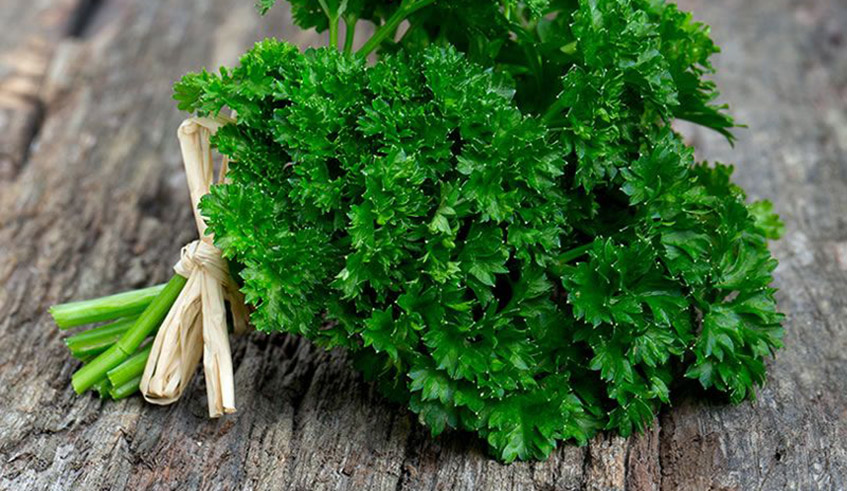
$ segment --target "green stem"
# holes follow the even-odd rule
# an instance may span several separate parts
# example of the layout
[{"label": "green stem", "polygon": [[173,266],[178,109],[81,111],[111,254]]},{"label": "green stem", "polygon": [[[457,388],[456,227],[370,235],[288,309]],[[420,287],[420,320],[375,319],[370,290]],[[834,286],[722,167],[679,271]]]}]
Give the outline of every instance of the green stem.
[{"label": "green stem", "polygon": [[140,314],[162,290],[166,285],[158,285],[152,287],[118,294],[91,300],[68,303],[52,306],[49,310],[59,328],[64,329],[97,322],[108,321]]},{"label": "green stem", "polygon": [[329,45],[334,48],[338,49],[339,31],[339,20],[336,16],[336,18],[329,18]]},{"label": "green stem", "polygon": [[74,357],[80,359],[86,358],[100,353],[119,340],[123,333],[131,327],[135,322],[138,317],[131,317],[118,320],[116,322],[82,332],[66,339],[65,342]]},{"label": "green stem", "polygon": [[372,52],[389,36],[395,33],[402,21],[415,12],[435,2],[435,0],[404,0],[400,6],[388,20],[373,35],[358,52],[358,56],[365,57]]},{"label": "green stem", "polygon": [[110,395],[113,400],[119,400],[127,397],[133,394],[139,390],[139,388],[142,376],[140,375],[119,386],[111,388],[109,392]]},{"label": "green stem", "polygon": [[136,353],[131,357],[116,367],[107,372],[107,377],[110,383],[114,387],[119,387],[125,384],[131,380],[142,375],[147,361],[149,357],[152,348],[152,344],[150,344]]},{"label": "green stem", "polygon": [[81,394],[99,380],[105,376],[108,371],[119,365],[135,352],[146,337],[158,328],[188,279],[175,274],[158,295],[137,320],[135,324],[123,334],[120,340],[107,350],[75,373],[72,378],[72,384],[76,392]]},{"label": "green stem", "polygon": [[345,16],[344,20],[346,28],[344,48],[344,53],[348,54],[352,53],[355,36],[355,31],[358,20],[355,16]]},{"label": "green stem", "polygon": [[109,381],[104,377],[103,379],[99,380],[92,386],[92,390],[96,391],[99,395],[102,400],[110,396],[110,388]]},{"label": "green stem", "polygon": [[560,264],[566,264],[579,257],[589,252],[593,248],[594,244],[593,242],[572,249],[558,256],[555,260]]},{"label": "green stem", "polygon": [[574,248],[558,256],[553,263],[549,267],[549,271],[554,275],[560,277],[573,273],[574,267],[569,265],[570,262],[589,252],[593,247],[593,243],[589,243],[584,245]]}]

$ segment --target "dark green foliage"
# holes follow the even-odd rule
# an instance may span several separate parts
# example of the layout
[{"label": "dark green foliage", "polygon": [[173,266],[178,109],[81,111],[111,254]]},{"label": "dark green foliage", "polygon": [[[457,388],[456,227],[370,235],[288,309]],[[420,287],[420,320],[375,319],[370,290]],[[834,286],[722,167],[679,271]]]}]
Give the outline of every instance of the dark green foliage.
[{"label": "dark green foliage", "polygon": [[565,1],[542,2],[534,8],[503,7],[497,2],[482,0],[442,1],[415,14],[421,21],[421,28],[403,38],[407,48],[444,40],[466,52],[472,60],[486,66],[493,66],[516,80],[518,106],[525,112],[543,115],[550,126],[563,129],[562,144],[573,151],[579,162],[577,179],[587,189],[614,178],[644,137],[645,122],[678,118],[690,120],[721,132],[731,140],[730,129],[735,123],[712,102],[717,96],[713,83],[702,78],[713,70],[708,58],[718,50],[709,37],[707,28],[692,21],[690,15],[661,0],[595,0]]},{"label": "dark green foliage", "polygon": [[348,347],[358,367],[392,399],[406,403],[436,435],[448,427],[475,431],[506,461],[546,457],[561,439],[584,442],[603,427],[626,434],[643,429],[685,376],[740,402],[764,379],[764,359],[780,346],[781,326],[770,285],[775,264],[766,242],[779,236],[783,226],[767,201],[746,205],[743,191],[730,181],[731,167],[696,164],[691,150],[668,125],[682,117],[725,133],[734,123],[713,104],[715,86],[701,77],[712,70],[707,58],[716,51],[704,28],[674,6],[651,0],[491,2],[482,0],[328,1],[291,1],[299,26],[323,29],[339,17],[382,21],[406,11],[412,27],[398,44],[386,36],[376,65],[329,47],[305,52],[272,39],[255,45],[236,68],[188,75],[174,88],[181,109],[212,117],[227,107],[237,113],[237,123],[224,126],[212,140],[219,151],[233,159],[228,184],[216,186],[201,204],[218,246],[240,265],[246,300],[257,307],[251,320],[260,331],[293,331],[325,347]]},{"label": "dark green foliage", "polygon": [[176,89],[184,109],[215,114],[225,105],[238,112],[238,124],[224,127],[213,139],[219,150],[234,159],[228,185],[217,186],[202,204],[219,247],[246,267],[241,273],[248,301],[257,305],[252,321],[259,330],[292,330],[328,347],[341,345],[362,353],[359,363],[411,405],[436,434],[449,425],[478,430],[508,459],[545,456],[560,438],[586,439],[599,422],[582,407],[584,403],[570,387],[566,358],[573,358],[567,335],[571,323],[552,296],[557,279],[544,272],[567,242],[569,201],[562,156],[539,121],[524,117],[510,104],[509,93],[493,76],[472,65],[452,50],[433,48],[420,55],[395,55],[372,67],[331,49],[309,50],[304,56],[287,44],[266,40],[244,56],[240,67],[217,76],[203,74],[187,77]]}]

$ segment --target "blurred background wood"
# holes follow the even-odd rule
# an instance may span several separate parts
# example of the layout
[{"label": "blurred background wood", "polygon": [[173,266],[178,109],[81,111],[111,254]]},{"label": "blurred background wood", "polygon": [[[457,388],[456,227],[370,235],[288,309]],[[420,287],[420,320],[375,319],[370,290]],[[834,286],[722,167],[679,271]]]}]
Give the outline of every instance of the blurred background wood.
[{"label": "blurred background wood", "polygon": [[233,343],[239,413],[219,420],[207,420],[202,375],[196,378],[183,400],[169,408],[147,405],[138,397],[116,404],[74,395],[68,382],[75,367],[45,310],[50,304],[86,298],[165,281],[182,245],[194,236],[175,132],[182,117],[170,97],[172,83],[185,71],[231,63],[255,40],[271,34],[305,46],[323,41],[318,35],[296,30],[284,5],[262,20],[245,0],[0,0],[0,338],[0,489],[118,489],[126,487],[237,489],[749,489],[844,489],[847,485],[847,53],[847,4],[839,0],[684,0],[681,5],[709,24],[724,53],[717,58],[717,80],[738,119],[749,125],[732,150],[715,134],[680,124],[703,158],[738,163],[737,180],[756,198],[771,198],[787,223],[787,236],[773,247],[781,263],[776,273],[781,307],[787,313],[786,342],[757,401],[734,407],[679,395],[647,434],[629,440],[602,434],[584,448],[564,444],[547,462],[503,466],[488,458],[481,441],[455,432],[433,440],[407,411],[384,402],[348,365],[342,352],[323,352],[294,337],[254,334]]}]

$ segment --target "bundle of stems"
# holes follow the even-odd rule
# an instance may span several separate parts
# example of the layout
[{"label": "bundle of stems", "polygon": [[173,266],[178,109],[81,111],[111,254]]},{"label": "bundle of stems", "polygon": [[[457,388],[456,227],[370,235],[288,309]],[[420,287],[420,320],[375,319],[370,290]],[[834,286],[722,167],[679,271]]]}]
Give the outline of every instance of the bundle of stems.
[{"label": "bundle of stems", "polygon": [[51,307],[50,312],[59,328],[65,330],[85,325],[100,324],[68,337],[65,341],[73,357],[83,362],[83,366],[76,371],[72,378],[72,386],[79,395],[89,389],[99,393],[101,398],[122,399],[137,392],[150,351],[152,339],[186,282],[186,278],[175,274],[168,283],[91,300],[62,304]]}]

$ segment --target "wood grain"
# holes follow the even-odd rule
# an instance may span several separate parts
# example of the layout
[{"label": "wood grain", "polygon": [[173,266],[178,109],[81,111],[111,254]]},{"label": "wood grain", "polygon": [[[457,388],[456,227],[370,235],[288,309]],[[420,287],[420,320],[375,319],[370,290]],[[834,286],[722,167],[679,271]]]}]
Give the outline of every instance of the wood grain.
[{"label": "wood grain", "polygon": [[724,53],[717,59],[717,80],[736,116],[749,125],[732,150],[716,135],[681,124],[701,157],[738,163],[737,179],[755,198],[770,197],[787,223],[787,236],[773,247],[782,264],[776,272],[781,308],[787,312],[786,342],[757,401],[735,407],[680,394],[648,433],[629,440],[602,434],[584,448],[563,444],[547,462],[501,465],[487,457],[483,443],[466,434],[452,433],[433,440],[407,411],[384,401],[349,366],[343,352],[324,352],[295,337],[252,334],[233,343],[239,413],[219,420],[207,420],[201,373],[178,404],[162,408],[144,404],[138,397],[115,404],[73,395],[68,379],[75,368],[45,310],[49,305],[165,281],[181,245],[194,237],[175,133],[182,116],[170,99],[170,85],[185,71],[232,62],[252,41],[271,34],[306,45],[320,41],[316,35],[295,30],[284,7],[261,20],[248,1],[224,0],[55,0],[4,0],[0,15],[0,337],[0,489],[504,489],[527,490],[580,489],[847,489],[847,244],[847,59],[844,55],[847,5],[837,0],[685,0],[681,5],[709,24]]},{"label": "wood grain", "polygon": [[6,0],[0,9],[0,92],[0,181],[11,179],[26,159],[29,151],[29,145],[41,123],[44,109],[39,96],[49,63],[60,40],[65,37],[74,35],[82,26],[82,15],[91,9],[91,4],[81,0],[36,0],[32,1]]}]

